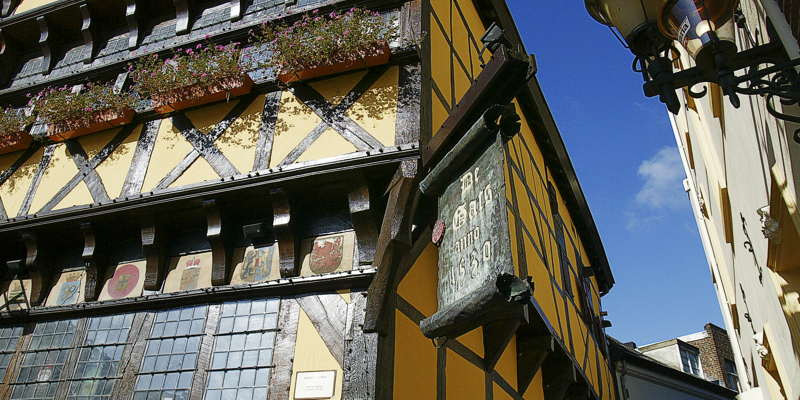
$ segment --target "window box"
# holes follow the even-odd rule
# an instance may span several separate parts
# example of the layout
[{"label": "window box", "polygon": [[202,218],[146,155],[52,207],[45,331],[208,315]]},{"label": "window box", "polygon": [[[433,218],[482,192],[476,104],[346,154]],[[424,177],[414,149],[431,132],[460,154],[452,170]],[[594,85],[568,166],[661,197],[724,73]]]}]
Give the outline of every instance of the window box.
[{"label": "window box", "polygon": [[308,64],[306,68],[287,72],[280,73],[278,78],[281,82],[286,83],[305,80],[323,76],[361,69],[388,63],[391,52],[389,45],[385,40],[371,43],[367,49],[359,54],[336,54],[329,59]]},{"label": "window box", "polygon": [[155,94],[151,94],[153,109],[157,112],[162,114],[205,104],[244,95],[249,93],[254,83],[250,77],[245,74],[243,78],[231,78],[223,79],[215,84],[207,86],[192,86],[184,88],[180,91]]},{"label": "window box", "polygon": [[89,121],[83,120],[71,120],[53,124],[48,127],[47,136],[54,141],[63,141],[72,138],[124,125],[131,122],[135,112],[132,108],[126,107],[118,111],[108,110],[101,111],[94,114]]},{"label": "window box", "polygon": [[0,154],[5,154],[26,149],[31,145],[33,138],[27,132],[19,131],[19,132],[0,134]]}]

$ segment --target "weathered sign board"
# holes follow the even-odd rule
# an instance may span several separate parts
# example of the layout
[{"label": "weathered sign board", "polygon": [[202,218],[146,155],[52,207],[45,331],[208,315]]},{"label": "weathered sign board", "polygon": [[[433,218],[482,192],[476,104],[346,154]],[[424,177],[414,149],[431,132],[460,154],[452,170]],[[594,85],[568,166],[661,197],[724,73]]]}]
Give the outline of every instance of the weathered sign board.
[{"label": "weathered sign board", "polygon": [[439,199],[439,217],[446,225],[446,232],[439,248],[439,270],[438,301],[439,311],[463,300],[469,294],[488,284],[493,284],[500,273],[514,273],[510,247],[510,237],[505,198],[506,188],[504,172],[504,153],[499,133],[474,162],[470,163],[463,173],[453,178]]},{"label": "weathered sign board", "polygon": [[420,322],[420,328],[425,336],[431,338],[453,338],[497,319],[510,318],[522,308],[518,303],[526,303],[533,292],[531,283],[516,276],[512,256],[506,196],[504,141],[518,131],[518,126],[510,135],[503,133],[496,121],[507,108],[495,107],[489,109],[462,138],[420,185],[420,189],[427,195],[438,195],[439,234],[444,224],[444,235],[437,234],[435,240],[439,240],[438,289],[438,312]]}]

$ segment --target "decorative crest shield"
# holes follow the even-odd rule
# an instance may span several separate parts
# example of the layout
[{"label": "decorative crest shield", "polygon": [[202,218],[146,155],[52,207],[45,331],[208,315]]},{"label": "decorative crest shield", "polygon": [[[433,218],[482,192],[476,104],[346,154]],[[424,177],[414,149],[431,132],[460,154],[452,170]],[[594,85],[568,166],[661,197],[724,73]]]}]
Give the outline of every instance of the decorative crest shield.
[{"label": "decorative crest shield", "polygon": [[343,248],[344,235],[324,238],[319,238],[314,241],[309,264],[312,271],[317,274],[328,273],[335,271],[341,264],[343,256]]}]

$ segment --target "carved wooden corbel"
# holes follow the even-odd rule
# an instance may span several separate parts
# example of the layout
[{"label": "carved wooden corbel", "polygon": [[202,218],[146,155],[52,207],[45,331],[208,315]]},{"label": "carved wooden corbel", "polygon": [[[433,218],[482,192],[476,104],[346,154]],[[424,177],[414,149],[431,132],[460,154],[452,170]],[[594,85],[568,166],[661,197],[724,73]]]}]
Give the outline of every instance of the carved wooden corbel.
[{"label": "carved wooden corbel", "polygon": [[173,0],[175,6],[176,12],[176,34],[180,35],[189,32],[191,20],[191,2],[187,0]]},{"label": "carved wooden corbel", "polygon": [[484,338],[483,336],[484,346],[484,369],[487,371],[492,371],[506,349],[508,345],[514,337],[523,320],[514,317],[510,318],[493,321],[483,326]]},{"label": "carved wooden corbel", "polygon": [[43,56],[42,68],[40,72],[43,74],[48,74],[52,69],[56,61],[57,55],[59,50],[55,32],[54,33],[44,16],[37,17],[37,21],[40,31],[39,45],[41,49]]},{"label": "carved wooden corbel", "polygon": [[51,277],[51,272],[45,258],[45,252],[41,243],[34,232],[23,232],[22,237],[27,249],[27,253],[25,265],[30,275],[31,281],[31,291],[29,301],[32,307],[38,306],[43,302],[49,288]]},{"label": "carved wooden corbel", "polygon": [[163,228],[159,227],[150,217],[142,220],[141,236],[142,240],[142,249],[146,259],[145,272],[144,289],[151,290],[159,290],[163,276],[163,269],[166,262],[166,253],[167,235]]},{"label": "carved wooden corbel", "polygon": [[84,247],[82,256],[86,273],[85,292],[84,297],[86,301],[92,301],[97,300],[102,287],[107,266],[107,259],[102,247],[98,244],[98,240],[90,222],[85,222],[81,224],[81,229],[84,236]]},{"label": "carved wooden corbel", "polygon": [[350,186],[348,192],[349,208],[356,235],[358,249],[357,260],[358,265],[370,265],[373,263],[376,250],[378,234],[373,214],[369,188],[365,179],[362,173],[355,173],[350,178]]},{"label": "carved wooden corbel", "polygon": [[137,5],[136,0],[127,0],[126,15],[126,19],[128,24],[129,34],[128,49],[132,50],[138,47],[141,36],[137,18]]},{"label": "carved wooden corbel", "polygon": [[95,53],[96,42],[99,38],[97,22],[92,20],[91,11],[87,3],[79,6],[83,21],[81,30],[84,40],[83,60],[85,64],[90,64],[93,60]]},{"label": "carved wooden corbel", "polygon": [[535,335],[525,335],[521,333],[517,335],[517,371],[518,393],[525,393],[534,378],[539,371],[547,356],[555,351],[555,339],[551,334],[547,333]]},{"label": "carved wooden corbel", "polygon": [[206,215],[208,225],[207,238],[212,250],[212,272],[211,279],[212,285],[217,286],[227,285],[229,276],[232,254],[232,246],[228,245],[223,229],[223,222],[218,205],[214,199],[202,201],[203,208]]},{"label": "carved wooden corbel", "polygon": [[18,0],[2,0],[2,7],[0,10],[0,17],[5,18],[11,16],[14,12],[20,1]]},{"label": "carved wooden corbel", "polygon": [[299,243],[294,233],[294,222],[291,215],[291,211],[286,192],[281,188],[270,189],[270,196],[273,208],[273,231],[278,241],[280,261],[280,268],[281,276],[285,278],[298,276],[300,272],[299,253]]},{"label": "carved wooden corbel", "polygon": [[579,375],[575,366],[570,358],[559,350],[555,352],[549,357],[546,358],[542,368],[542,375],[544,387],[544,398],[547,400],[563,400],[571,386],[579,382]]},{"label": "carved wooden corbel", "polygon": [[0,85],[4,86],[8,84],[20,60],[21,53],[19,45],[12,39],[0,28]]},{"label": "carved wooden corbel", "polygon": [[243,15],[243,0],[230,0],[230,19],[232,23],[241,19]]}]

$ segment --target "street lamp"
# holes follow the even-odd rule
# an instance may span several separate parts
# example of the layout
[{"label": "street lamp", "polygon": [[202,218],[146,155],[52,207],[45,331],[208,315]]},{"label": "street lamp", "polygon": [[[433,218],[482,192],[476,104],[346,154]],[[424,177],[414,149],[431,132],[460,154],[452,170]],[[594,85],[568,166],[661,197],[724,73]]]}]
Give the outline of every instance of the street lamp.
[{"label": "street lamp", "polygon": [[[783,114],[775,110],[772,101],[776,95],[784,105],[797,104],[800,99],[800,78],[793,67],[800,65],[800,59],[790,60],[771,24],[767,19],[767,29],[771,42],[738,52],[735,42],[735,29],[746,27],[744,17],[737,11],[739,0],[585,0],[586,9],[593,18],[619,32],[624,39],[623,43],[635,54],[634,70],[641,72],[645,81],[644,92],[649,98],[657,95],[672,113],[677,114],[681,108],[675,90],[686,86],[690,96],[697,98],[705,96],[707,89],[697,92],[691,88],[696,84],[706,82],[718,84],[736,109],[741,105],[737,94],[765,96],[768,111],[775,117],[800,124],[800,117]],[[671,53],[678,54],[673,42],[679,42],[695,61],[697,66],[673,73]],[[800,136],[796,131],[794,139],[800,143]],[[746,69],[739,74],[734,72]]]}]

